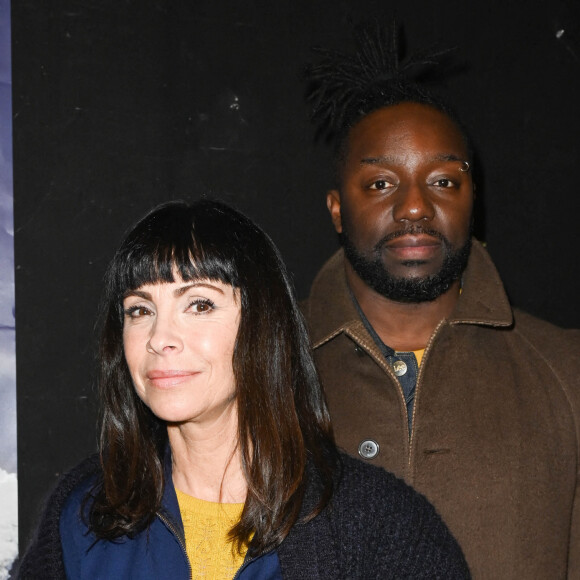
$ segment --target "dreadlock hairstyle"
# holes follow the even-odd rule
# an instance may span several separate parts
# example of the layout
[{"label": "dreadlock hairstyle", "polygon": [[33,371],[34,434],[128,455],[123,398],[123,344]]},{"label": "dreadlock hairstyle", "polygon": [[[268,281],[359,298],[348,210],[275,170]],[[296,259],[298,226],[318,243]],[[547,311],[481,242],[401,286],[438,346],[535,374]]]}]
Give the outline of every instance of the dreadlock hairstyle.
[{"label": "dreadlock hairstyle", "polygon": [[343,158],[344,144],[351,128],[364,117],[378,109],[406,102],[413,102],[431,106],[445,114],[456,124],[463,135],[470,155],[471,151],[466,132],[448,105],[437,95],[426,87],[426,83],[437,78],[435,68],[441,74],[451,69],[449,59],[450,49],[425,49],[402,58],[401,39],[395,22],[388,28],[375,21],[355,26],[353,32],[356,49],[354,55],[321,48],[313,48],[314,52],[320,55],[320,60],[307,66],[306,73],[308,84],[306,99],[311,108],[310,118],[317,128],[317,136],[324,137],[333,144],[337,163]]},{"label": "dreadlock hairstyle", "polygon": [[98,538],[112,540],[138,533],[150,524],[160,506],[165,485],[164,460],[167,438],[166,424],[154,415],[136,395],[123,350],[123,296],[144,284],[174,281],[176,273],[185,281],[204,279],[221,281],[240,291],[241,318],[232,361],[235,379],[238,416],[238,440],[248,492],[240,520],[229,533],[239,548],[253,536],[249,554],[258,555],[280,544],[300,515],[308,471],[314,466],[320,492],[318,505],[305,507],[307,520],[315,516],[329,500],[333,489],[333,475],[337,454],[325,400],[311,354],[306,327],[295,299],[291,281],[278,251],[270,238],[247,217],[224,204],[206,199],[192,204],[173,202],[158,207],[140,221],[126,236],[108,269],[102,306],[102,334],[100,348],[100,387],[103,410],[100,447],[103,477],[94,490],[88,524]]}]

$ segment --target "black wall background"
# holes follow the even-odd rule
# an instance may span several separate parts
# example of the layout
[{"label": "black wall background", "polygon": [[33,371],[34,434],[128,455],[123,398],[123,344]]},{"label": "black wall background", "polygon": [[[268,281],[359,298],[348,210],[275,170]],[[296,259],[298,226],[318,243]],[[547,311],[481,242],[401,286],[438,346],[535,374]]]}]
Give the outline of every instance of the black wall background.
[{"label": "black wall background", "polygon": [[223,198],[250,214],[274,237],[293,273],[299,296],[305,296],[314,273],[337,246],[323,196],[330,183],[329,154],[323,144],[315,144],[303,98],[302,65],[311,59],[310,46],[350,47],[349,21],[373,17],[390,19],[394,11],[405,24],[407,45],[413,50],[439,41],[458,48],[457,55],[470,69],[447,82],[447,93],[474,137],[478,155],[478,234],[486,240],[514,304],[562,326],[580,326],[578,260],[579,232],[580,25],[577,0],[448,0],[347,1],[185,0],[17,0],[12,1],[14,145],[20,542],[24,548],[46,492],[58,476],[95,448],[94,321],[103,272],[124,230],[155,204],[173,198],[194,199],[205,193]]}]

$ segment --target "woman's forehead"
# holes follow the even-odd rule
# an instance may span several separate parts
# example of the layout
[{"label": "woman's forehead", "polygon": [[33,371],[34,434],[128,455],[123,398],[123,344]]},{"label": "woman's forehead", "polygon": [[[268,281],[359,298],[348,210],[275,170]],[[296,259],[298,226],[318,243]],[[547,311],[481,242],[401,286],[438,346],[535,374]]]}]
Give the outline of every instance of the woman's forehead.
[{"label": "woman's forehead", "polygon": [[203,276],[191,277],[185,277],[180,274],[178,270],[173,270],[173,280],[161,280],[147,281],[134,288],[127,289],[122,298],[137,294],[149,294],[154,290],[162,289],[167,290],[175,295],[175,297],[179,297],[190,290],[207,290],[227,296],[232,295],[236,302],[240,293],[238,288],[234,287],[233,285],[218,278],[211,278]]}]

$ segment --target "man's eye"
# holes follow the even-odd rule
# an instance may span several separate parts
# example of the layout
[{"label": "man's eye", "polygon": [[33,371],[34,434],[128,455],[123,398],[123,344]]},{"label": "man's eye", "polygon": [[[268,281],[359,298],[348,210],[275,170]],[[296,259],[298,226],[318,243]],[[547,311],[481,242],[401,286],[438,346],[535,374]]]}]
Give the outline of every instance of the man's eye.
[{"label": "man's eye", "polygon": [[382,190],[389,189],[387,188],[394,186],[389,181],[385,180],[377,180],[370,185],[369,188],[375,190]]},{"label": "man's eye", "polygon": [[191,310],[196,314],[203,314],[209,312],[215,308],[215,304],[211,300],[207,299],[195,299],[190,305]]},{"label": "man's eye", "polygon": [[455,186],[454,182],[447,178],[443,178],[436,180],[434,183],[435,186],[442,188],[451,188]]},{"label": "man's eye", "polygon": [[125,309],[125,315],[131,318],[138,318],[143,316],[147,316],[153,313],[147,308],[144,306],[136,305]]}]

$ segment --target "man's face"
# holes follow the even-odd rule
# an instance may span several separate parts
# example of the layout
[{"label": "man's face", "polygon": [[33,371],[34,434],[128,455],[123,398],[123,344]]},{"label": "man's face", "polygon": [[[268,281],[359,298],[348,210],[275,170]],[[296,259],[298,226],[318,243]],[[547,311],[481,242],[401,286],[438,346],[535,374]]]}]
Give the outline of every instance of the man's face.
[{"label": "man's face", "polygon": [[393,300],[412,302],[432,300],[447,290],[454,280],[458,279],[466,264],[469,253],[474,194],[466,144],[460,131],[446,115],[429,106],[413,103],[403,103],[372,112],[350,130],[342,167],[340,189],[328,192],[327,204],[347,257],[358,276],[371,288]]}]

